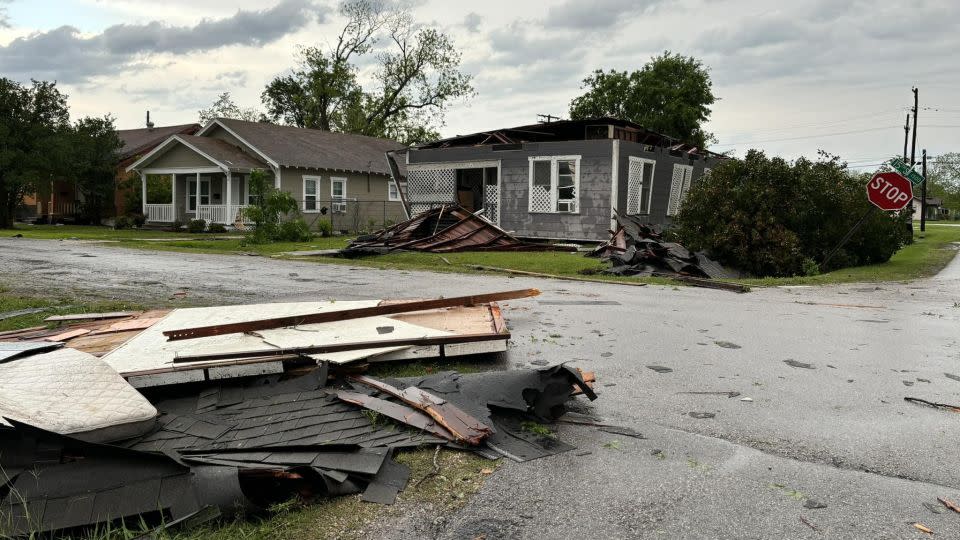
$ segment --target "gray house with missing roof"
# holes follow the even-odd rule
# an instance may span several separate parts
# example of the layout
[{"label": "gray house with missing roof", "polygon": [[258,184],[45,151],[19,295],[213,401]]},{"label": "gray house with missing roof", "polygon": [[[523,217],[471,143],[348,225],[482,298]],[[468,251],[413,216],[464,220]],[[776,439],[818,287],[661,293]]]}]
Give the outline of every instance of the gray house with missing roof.
[{"label": "gray house with missing roof", "polygon": [[660,227],[668,226],[690,188],[704,176],[724,156],[690,146],[627,121],[609,118],[560,121],[483,132],[451,138],[412,148],[395,158],[407,169],[406,198],[413,214],[438,205],[456,202],[485,216],[505,229],[523,237],[578,240],[604,240],[608,238],[614,212],[641,216],[643,220]]},{"label": "gray house with missing roof", "polygon": [[[250,174],[255,169],[264,170],[271,178],[275,187],[292,194],[309,226],[323,219],[330,220],[335,229],[353,231],[374,229],[406,218],[400,195],[384,154],[406,148],[396,141],[365,136],[222,118],[210,122],[194,135],[175,134],[128,166],[126,170],[140,173],[143,193],[143,212],[151,223],[174,223],[196,219],[238,227],[248,222],[243,210],[251,203]],[[401,167],[396,174],[401,177],[406,173]],[[153,187],[161,185],[163,189],[148,189],[148,183]],[[162,200],[150,199],[160,192]]]}]

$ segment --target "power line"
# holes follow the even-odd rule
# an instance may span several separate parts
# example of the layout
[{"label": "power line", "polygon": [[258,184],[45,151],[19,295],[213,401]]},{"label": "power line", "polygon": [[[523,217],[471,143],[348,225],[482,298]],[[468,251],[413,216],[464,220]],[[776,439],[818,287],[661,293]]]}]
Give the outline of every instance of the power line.
[{"label": "power line", "polygon": [[892,129],[900,129],[901,126],[886,126],[848,131],[843,132],[823,133],[813,135],[774,139],[746,141],[731,143],[723,143],[712,146],[730,146],[747,145],[772,142],[777,142],[808,139],[852,134],[870,132]]}]

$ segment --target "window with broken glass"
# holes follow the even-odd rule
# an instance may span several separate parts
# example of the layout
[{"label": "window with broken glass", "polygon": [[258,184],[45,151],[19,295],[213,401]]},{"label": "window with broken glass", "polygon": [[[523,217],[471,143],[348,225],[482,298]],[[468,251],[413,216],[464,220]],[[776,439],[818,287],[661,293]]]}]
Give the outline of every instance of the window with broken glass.
[{"label": "window with broken glass", "polygon": [[529,213],[577,213],[579,209],[579,169],[580,156],[530,157]]}]

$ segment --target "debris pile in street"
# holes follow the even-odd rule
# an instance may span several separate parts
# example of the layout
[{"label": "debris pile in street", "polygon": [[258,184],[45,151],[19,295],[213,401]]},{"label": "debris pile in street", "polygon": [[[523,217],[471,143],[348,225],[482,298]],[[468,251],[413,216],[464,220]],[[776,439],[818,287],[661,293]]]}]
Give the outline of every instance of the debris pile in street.
[{"label": "debris pile in street", "polygon": [[679,243],[664,241],[662,235],[649,226],[641,222],[637,217],[616,215],[617,227],[609,241],[600,245],[588,255],[608,261],[612,265],[603,273],[621,276],[648,276],[669,277],[687,282],[692,285],[733,290],[746,293],[747,288],[736,284],[711,281],[717,279],[730,279],[740,277],[736,272],[723,267],[710,259],[702,252],[694,253]]},{"label": "debris pile in street", "polygon": [[437,253],[445,253],[463,251],[572,251],[576,248],[559,247],[544,243],[523,242],[477,213],[472,213],[458,205],[452,204],[425,211],[405,221],[371,234],[358,237],[346,248],[340,251],[340,256],[349,257],[383,254],[398,251],[417,251]]},{"label": "debris pile in street", "polygon": [[428,445],[523,461],[567,451],[573,447],[525,427],[532,422],[554,423],[565,411],[566,403],[580,394],[594,400],[593,375],[562,365],[540,369],[471,374],[442,372],[420,377],[381,379],[363,373],[372,362],[502,352],[510,336],[496,301],[534,297],[540,291],[524,290],[450,298],[348,302],[307,302],[66,316],[47,321],[69,323],[55,328],[38,327],[0,334],[0,486],[0,537],[81,533],[92,526],[144,525],[172,530],[239,513],[257,512],[293,497],[309,500],[356,493],[365,501],[391,505],[408,484],[410,469],[393,459],[395,452]]}]

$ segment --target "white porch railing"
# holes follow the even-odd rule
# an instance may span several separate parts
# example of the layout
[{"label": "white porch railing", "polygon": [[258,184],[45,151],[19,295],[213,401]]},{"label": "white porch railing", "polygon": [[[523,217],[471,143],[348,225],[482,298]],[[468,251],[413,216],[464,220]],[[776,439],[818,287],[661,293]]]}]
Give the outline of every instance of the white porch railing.
[{"label": "white porch railing", "polygon": [[150,222],[157,222],[170,223],[174,221],[174,208],[172,204],[146,204],[145,206],[147,221]]},{"label": "white porch railing", "polygon": [[210,205],[199,205],[197,211],[197,219],[203,219],[209,223],[218,223],[226,225],[232,225],[239,220],[245,223],[250,223],[245,214],[246,205]]}]

